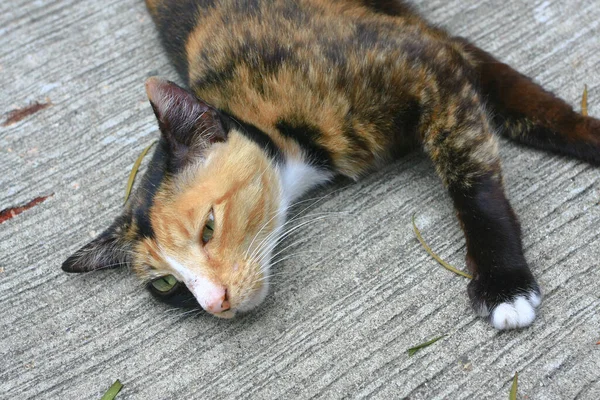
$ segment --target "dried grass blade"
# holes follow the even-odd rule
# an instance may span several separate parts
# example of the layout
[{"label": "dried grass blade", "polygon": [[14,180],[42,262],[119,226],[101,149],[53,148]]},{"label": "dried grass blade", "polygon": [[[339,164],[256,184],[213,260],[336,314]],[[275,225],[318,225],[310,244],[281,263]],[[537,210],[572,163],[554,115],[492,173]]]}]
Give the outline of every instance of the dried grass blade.
[{"label": "dried grass blade", "polygon": [[581,114],[584,116],[588,116],[588,92],[587,85],[584,86],[584,91],[582,96],[581,105]]},{"label": "dried grass blade", "polygon": [[130,195],[133,185],[135,177],[138,171],[142,161],[150,149],[158,140],[154,140],[146,147],[138,157],[135,162],[130,173],[127,184],[125,198],[124,202],[126,203]]},{"label": "dried grass blade", "polygon": [[119,393],[123,386],[123,384],[117,379],[105,393],[102,397],[101,400],[114,400],[118,393]]},{"label": "dried grass blade", "polygon": [[431,345],[446,336],[447,335],[442,335],[424,343],[415,346],[408,349],[408,356],[412,356],[420,350]]},{"label": "dried grass blade", "polygon": [[415,216],[413,213],[412,220],[413,229],[417,238],[423,247],[431,257],[432,257],[440,264],[445,268],[450,271],[454,273],[472,280],[472,276],[469,274],[459,270],[446,262],[440,257],[430,248],[421,235],[420,231],[417,227],[415,221]]},{"label": "dried grass blade", "polygon": [[518,379],[518,372],[515,372],[515,373],[512,384],[509,394],[509,400],[515,400],[517,399]]}]

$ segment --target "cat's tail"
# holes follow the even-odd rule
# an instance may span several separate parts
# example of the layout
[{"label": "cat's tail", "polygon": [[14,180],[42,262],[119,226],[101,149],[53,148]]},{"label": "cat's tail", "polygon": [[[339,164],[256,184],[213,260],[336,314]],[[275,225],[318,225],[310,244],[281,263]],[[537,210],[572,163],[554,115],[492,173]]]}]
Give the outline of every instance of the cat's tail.
[{"label": "cat's tail", "polygon": [[481,89],[492,109],[494,119],[503,135],[523,144],[557,153],[575,157],[600,166],[600,120],[579,114],[568,104],[504,63],[500,62],[491,55],[461,38],[460,40],[469,54],[478,75]]}]

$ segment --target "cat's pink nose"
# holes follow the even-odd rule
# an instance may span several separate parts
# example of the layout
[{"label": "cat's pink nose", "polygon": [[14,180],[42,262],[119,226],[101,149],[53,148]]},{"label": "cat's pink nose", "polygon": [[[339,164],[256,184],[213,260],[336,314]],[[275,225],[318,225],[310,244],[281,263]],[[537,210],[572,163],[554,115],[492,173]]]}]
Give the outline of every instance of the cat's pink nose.
[{"label": "cat's pink nose", "polygon": [[223,287],[222,291],[214,293],[208,300],[207,298],[205,306],[206,311],[213,313],[220,313],[226,311],[230,309],[230,305],[227,294],[227,289]]}]

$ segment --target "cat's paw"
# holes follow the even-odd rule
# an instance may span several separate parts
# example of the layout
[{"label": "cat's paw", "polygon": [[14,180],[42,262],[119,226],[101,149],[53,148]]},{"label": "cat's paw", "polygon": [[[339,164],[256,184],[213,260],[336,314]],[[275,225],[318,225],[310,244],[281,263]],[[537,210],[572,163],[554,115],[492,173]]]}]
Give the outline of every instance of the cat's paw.
[{"label": "cat's paw", "polygon": [[487,285],[486,290],[481,290],[482,285],[473,280],[469,286],[469,294],[474,308],[477,314],[483,317],[488,317],[491,324],[498,330],[505,330],[528,327],[533,322],[536,316],[535,308],[539,306],[541,302],[541,293],[538,286],[534,281],[528,283],[526,287],[523,286],[510,289],[506,288],[499,290],[493,290]]},{"label": "cat's paw", "polygon": [[520,295],[516,297],[511,301],[502,303],[498,305],[491,311],[490,322],[496,329],[503,330],[519,328],[528,326],[532,323],[536,316],[535,309],[541,302],[541,297],[538,293],[532,292],[527,295]]}]

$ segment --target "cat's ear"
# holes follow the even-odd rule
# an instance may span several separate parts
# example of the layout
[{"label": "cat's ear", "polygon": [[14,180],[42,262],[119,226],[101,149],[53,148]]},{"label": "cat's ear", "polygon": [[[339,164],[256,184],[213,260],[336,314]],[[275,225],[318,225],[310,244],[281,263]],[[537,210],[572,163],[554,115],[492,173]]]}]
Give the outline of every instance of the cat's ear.
[{"label": "cat's ear", "polygon": [[216,110],[198,99],[191,93],[172,82],[156,77],[150,77],[146,82],[146,91],[155,114],[162,134],[168,143],[171,155],[176,159],[179,166],[183,166],[192,161],[202,157],[205,151],[212,143],[226,141],[226,133]]},{"label": "cat's ear", "polygon": [[131,245],[126,238],[128,226],[126,215],[122,215],[106,230],[95,239],[81,248],[68,258],[62,265],[62,270],[66,272],[72,272],[77,273],[124,266],[130,263]]}]

